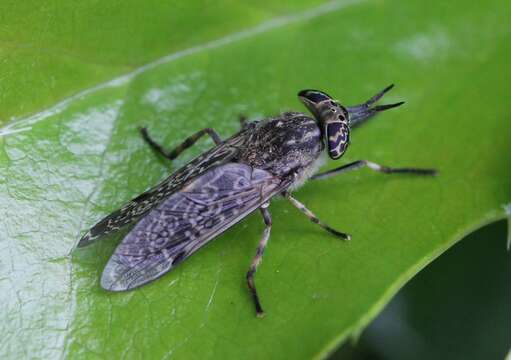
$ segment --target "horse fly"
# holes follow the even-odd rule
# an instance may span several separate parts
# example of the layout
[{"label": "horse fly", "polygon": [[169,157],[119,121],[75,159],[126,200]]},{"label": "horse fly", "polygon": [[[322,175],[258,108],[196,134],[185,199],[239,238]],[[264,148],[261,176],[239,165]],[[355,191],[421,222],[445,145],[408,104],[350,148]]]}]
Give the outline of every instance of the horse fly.
[{"label": "horse fly", "polygon": [[271,199],[278,195],[285,197],[314,223],[343,240],[350,240],[350,235],[334,229],[321,221],[313,212],[290,194],[308,179],[322,179],[364,167],[383,173],[407,173],[419,175],[435,175],[435,169],[391,168],[366,160],[359,160],[322,173],[316,174],[324,154],[335,160],[342,156],[350,143],[350,131],[380,111],[400,106],[402,102],[385,105],[373,105],[394,86],[390,85],[361,105],[345,107],[322,91],[302,90],[297,95],[314,117],[298,112],[286,112],[276,117],[252,122],[242,121],[242,130],[224,141],[212,128],[206,128],[195,133],[171,151],[167,151],[150,137],[146,129],[141,129],[142,138],[158,153],[171,160],[193,144],[204,135],[209,135],[215,143],[214,147],[200,155],[156,186],[140,195],[93,226],[78,242],[79,248],[88,245],[97,239],[129,224],[136,223],[118,246],[106,265],[101,278],[101,285],[105,290],[118,291],[130,290],[157,279],[200,248],[257,209],[261,212],[265,228],[254,258],[245,277],[259,317],[264,314],[254,282],[254,276],[269,239],[272,222],[269,207]]}]

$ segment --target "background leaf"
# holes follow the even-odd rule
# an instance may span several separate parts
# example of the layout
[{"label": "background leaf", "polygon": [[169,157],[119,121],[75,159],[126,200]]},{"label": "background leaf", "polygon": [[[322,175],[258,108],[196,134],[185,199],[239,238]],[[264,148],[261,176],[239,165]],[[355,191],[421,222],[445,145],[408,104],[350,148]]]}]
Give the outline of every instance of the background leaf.
[{"label": "background leaf", "polygon": [[[0,299],[3,305],[1,350],[7,357],[106,357],[228,357],[305,358],[327,354],[345,337],[357,334],[408,279],[471,230],[505,216],[503,206],[511,201],[509,109],[504,97],[511,91],[508,75],[511,6],[505,1],[491,1],[484,4],[356,1],[331,3],[267,22],[252,30],[226,35],[223,39],[153,63],[12,124],[2,130],[3,142],[0,157],[0,209],[6,215],[0,225]],[[301,88],[321,88],[348,104],[361,102],[392,81],[399,84],[386,101],[407,100],[406,106],[383,115],[355,133],[343,163],[363,158],[393,166],[435,166],[442,172],[438,179],[386,176],[366,170],[307,185],[295,195],[328,223],[353,235],[352,243],[340,242],[309,223],[287,203],[275,200],[271,208],[274,219],[271,242],[256,280],[268,317],[257,320],[243,279],[263,227],[259,216],[251,216],[161,279],[134,292],[114,294],[101,290],[97,280],[121,233],[89,248],[72,251],[81,233],[107,213],[156,182],[212,144],[206,140],[172,164],[161,161],[142,142],[136,128],[145,124],[160,141],[171,147],[199,128],[214,127],[225,137],[237,131],[239,113],[254,119],[301,107],[294,94]],[[86,82],[74,81],[57,95],[77,90]],[[34,109],[52,100],[48,98],[36,104],[27,99],[27,108]],[[210,39],[207,29],[198,19],[196,26]],[[75,63],[76,71],[96,72]],[[129,43],[130,32],[122,32],[125,45]],[[133,13],[144,14],[145,8],[134,7]],[[129,52],[120,44],[120,58]],[[41,69],[41,74],[52,74],[52,69]],[[10,112],[24,111],[12,104]],[[194,28],[192,16],[185,23]],[[51,94],[50,84],[42,85]]]},{"label": "background leaf", "polygon": [[0,6],[0,56],[2,73],[0,79],[0,121],[21,115],[31,113],[101,81],[110,80],[112,76],[124,74],[168,53],[186,49],[224,35],[259,23],[264,20],[292,11],[310,7],[322,2],[321,0],[273,2],[262,0],[252,3],[224,1],[211,2],[207,1],[165,2],[154,0],[145,1],[127,0],[122,2],[110,1],[99,4],[93,0],[85,0],[75,4],[64,0],[45,2],[27,0],[20,2],[4,1]]},{"label": "background leaf", "polygon": [[499,221],[476,231],[451,248],[430,264],[405,285],[371,324],[364,331],[360,339],[353,343],[346,343],[330,359],[427,359],[438,358],[461,359],[504,359],[510,350],[509,320],[511,316],[511,289],[508,285],[511,274],[511,265],[508,252],[503,251],[507,230],[506,221]]}]

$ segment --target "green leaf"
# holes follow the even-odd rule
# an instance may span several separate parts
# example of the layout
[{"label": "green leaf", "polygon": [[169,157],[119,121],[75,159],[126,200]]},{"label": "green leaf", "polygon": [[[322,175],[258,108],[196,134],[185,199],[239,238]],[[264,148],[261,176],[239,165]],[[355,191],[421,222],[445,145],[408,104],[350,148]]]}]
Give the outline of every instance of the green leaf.
[{"label": "green leaf", "polygon": [[[181,22],[189,29],[201,28],[203,42],[180,35],[183,45],[200,44],[138,68],[122,77],[88,89],[49,108],[27,100],[27,108],[42,111],[4,127],[0,157],[0,207],[4,215],[0,225],[0,281],[2,357],[149,357],[306,358],[325,355],[346,337],[358,334],[408,279],[471,230],[505,216],[504,205],[511,203],[509,107],[505,97],[510,93],[509,70],[511,6],[505,1],[444,3],[353,1],[330,3],[265,22],[241,32],[228,32],[222,25],[216,33],[227,34],[219,40],[207,42],[214,37],[186,11]],[[72,250],[82,233],[95,222],[212,145],[205,140],[171,164],[158,159],[142,141],[136,129],[143,124],[163,143],[173,147],[191,133],[206,126],[216,128],[224,138],[237,131],[239,113],[255,119],[291,109],[303,109],[294,95],[302,88],[321,88],[349,105],[361,102],[392,81],[398,85],[385,101],[407,100],[406,106],[387,112],[354,133],[350,149],[341,162],[329,162],[328,168],[359,159],[368,159],[385,165],[435,167],[441,171],[437,178],[381,175],[364,170],[305,185],[295,195],[324,221],[353,235],[352,243],[341,242],[305,220],[302,215],[282,200],[271,203],[274,222],[271,240],[256,279],[267,317],[256,319],[244,278],[263,228],[259,214],[249,217],[158,281],[129,293],[108,293],[99,287],[99,275],[123,233],[84,249]],[[110,65],[129,52],[122,46],[104,61]],[[148,10],[133,5],[128,26]],[[71,68],[88,74],[96,72],[75,62]],[[79,82],[56,93],[61,94],[81,88],[85,82]],[[92,30],[99,39],[108,27],[103,19],[101,31]],[[141,63],[149,58],[140,54],[148,45],[136,47]],[[139,39],[150,40],[154,30],[148,29]],[[227,12],[226,23],[241,24]],[[41,85],[47,95],[52,92],[51,84]],[[48,76],[53,70],[44,68],[41,76]],[[10,112],[22,111],[12,104]],[[129,32],[122,37],[129,44]]]},{"label": "green leaf", "polygon": [[346,342],[329,360],[382,359],[409,359],[424,360],[445,358],[454,359],[505,359],[510,350],[509,337],[509,320],[511,316],[511,289],[508,285],[511,272],[510,254],[503,250],[507,229],[506,221],[500,221],[486,226],[467,236],[424,269],[405,285],[371,324],[365,330],[356,343]]},{"label": "green leaf", "polygon": [[60,100],[65,96],[74,94],[83,89],[140,67],[148,62],[172,52],[182,50],[259,23],[264,20],[295,10],[310,7],[322,0],[281,1],[277,3],[265,0],[261,0],[254,4],[239,2],[221,2],[187,1],[186,5],[173,2],[127,0],[122,2],[101,2],[86,0],[71,4],[65,0],[43,2],[29,1],[3,3],[0,8],[0,62],[2,71],[0,78],[0,124],[9,118],[31,113]]}]

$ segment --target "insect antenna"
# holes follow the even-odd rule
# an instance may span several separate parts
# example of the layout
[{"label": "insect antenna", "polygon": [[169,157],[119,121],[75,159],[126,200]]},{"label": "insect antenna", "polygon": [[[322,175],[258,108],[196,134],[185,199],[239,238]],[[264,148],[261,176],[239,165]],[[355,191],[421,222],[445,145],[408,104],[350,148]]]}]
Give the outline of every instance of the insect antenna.
[{"label": "insect antenna", "polygon": [[371,106],[384,96],[384,94],[391,90],[394,86],[394,84],[391,84],[379,92],[364,103],[362,104],[350,107],[346,107],[349,114],[349,118],[350,128],[356,127],[360,125],[380,111],[383,111],[400,106],[405,103],[403,101],[391,104],[379,105],[372,107]]}]

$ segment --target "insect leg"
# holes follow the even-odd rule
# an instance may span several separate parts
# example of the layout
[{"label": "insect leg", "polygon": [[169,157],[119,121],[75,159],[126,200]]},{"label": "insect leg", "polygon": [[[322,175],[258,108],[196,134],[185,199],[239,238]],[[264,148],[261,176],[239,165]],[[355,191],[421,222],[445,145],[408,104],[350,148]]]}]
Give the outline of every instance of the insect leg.
[{"label": "insect leg", "polygon": [[248,119],[245,115],[241,114],[238,119],[240,124],[241,129],[242,128],[247,124],[248,120]]},{"label": "insect leg", "polygon": [[266,226],[259,244],[257,248],[256,255],[253,259],[249,270],[246,275],[247,281],[248,286],[255,304],[256,312],[258,317],[261,317],[265,314],[261,306],[257,293],[254,280],[254,276],[257,270],[257,267],[260,265],[264,251],[269,239],[272,223],[271,215],[267,208],[268,204],[266,204],[260,208],[263,218],[264,222]]},{"label": "insect leg", "polygon": [[334,235],[339,237],[344,240],[351,240],[351,235],[338,231],[323,223],[318,219],[316,215],[306,208],[304,204],[303,204],[293,197],[288,193],[284,193],[284,195],[294,206],[305,214],[309,219],[311,221]]},{"label": "insect leg", "polygon": [[175,159],[178,155],[186,149],[190,147],[205,134],[209,135],[217,145],[223,142],[220,137],[213,128],[206,128],[199,131],[195,133],[186,139],[179,145],[173,149],[169,151],[165,150],[162,146],[152,139],[148,133],[146,127],[140,128],[140,132],[143,138],[154,150],[162,155],[167,158],[171,160]]},{"label": "insect leg", "polygon": [[312,176],[311,179],[323,179],[327,178],[346,172],[358,169],[363,167],[367,167],[375,171],[376,171],[388,174],[397,173],[405,173],[417,175],[429,176],[433,176],[437,174],[437,170],[433,169],[409,168],[393,168],[380,165],[370,161],[364,160],[360,160],[353,162],[331,170],[321,173]]}]

